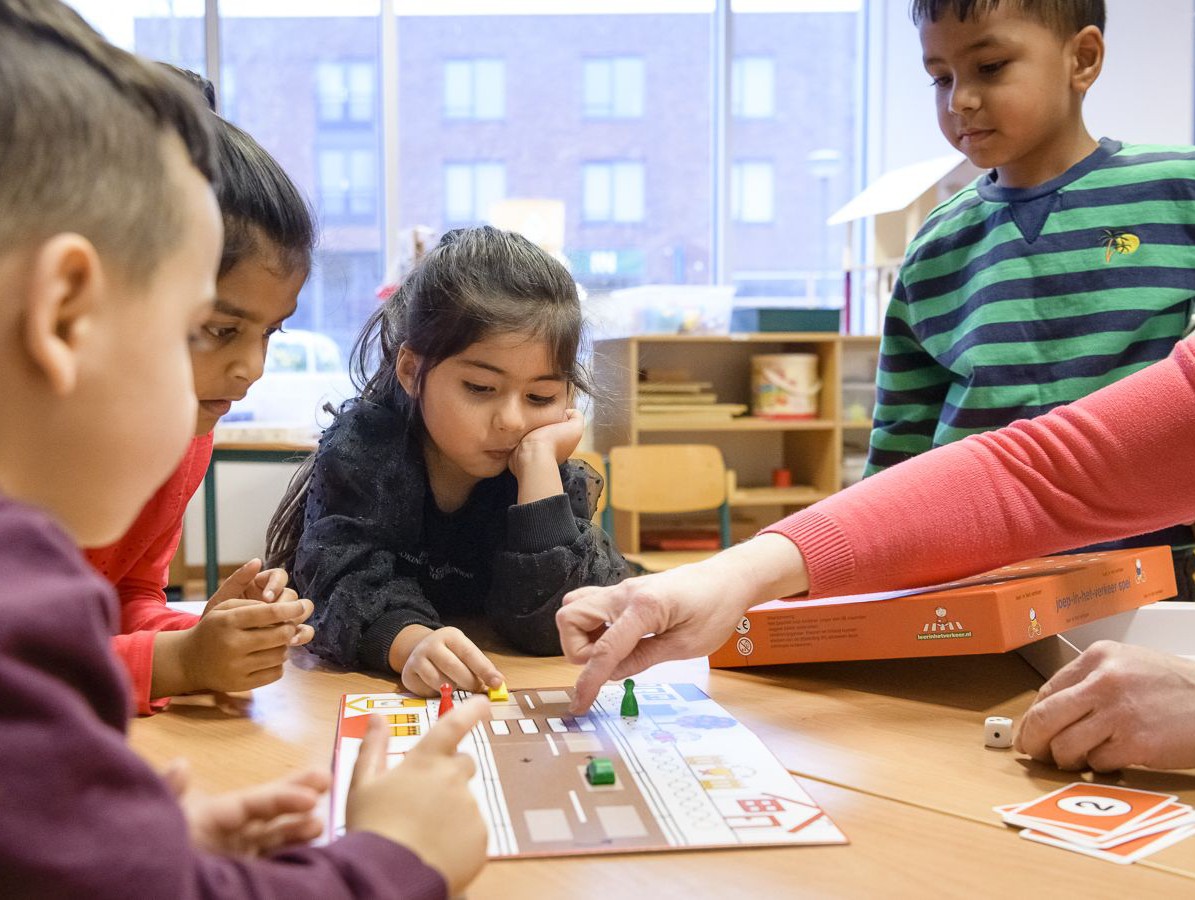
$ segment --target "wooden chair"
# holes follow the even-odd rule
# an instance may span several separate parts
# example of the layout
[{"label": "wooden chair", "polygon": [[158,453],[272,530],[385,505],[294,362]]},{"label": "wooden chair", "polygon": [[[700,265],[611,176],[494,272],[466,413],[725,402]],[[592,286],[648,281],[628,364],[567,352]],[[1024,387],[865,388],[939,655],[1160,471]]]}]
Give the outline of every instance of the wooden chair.
[{"label": "wooden chair", "polygon": [[599,453],[592,451],[576,451],[571,455],[570,459],[582,461],[588,464],[602,477],[604,484],[602,491],[597,501],[597,505],[592,520],[593,524],[604,528],[609,534],[607,509],[610,489],[608,475],[605,461]]},{"label": "wooden chair", "polygon": [[[612,511],[639,514],[669,514],[718,510],[720,546],[724,548],[731,545],[728,493],[728,475],[720,449],[712,445],[688,444],[650,444],[613,447],[609,455],[609,506]],[[642,551],[638,542],[639,528],[632,524],[630,536],[620,535],[620,546],[626,558],[649,571],[660,571],[709,557],[717,551]]]}]

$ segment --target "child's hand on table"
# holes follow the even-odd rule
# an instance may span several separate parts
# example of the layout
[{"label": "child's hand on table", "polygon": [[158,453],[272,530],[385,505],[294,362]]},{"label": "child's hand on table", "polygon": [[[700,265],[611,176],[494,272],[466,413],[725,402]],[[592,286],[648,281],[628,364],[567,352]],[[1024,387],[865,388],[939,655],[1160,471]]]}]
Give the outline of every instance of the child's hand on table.
[{"label": "child's hand on table", "polygon": [[485,824],[467,783],[476,769],[472,759],[457,751],[458,744],[475,724],[490,718],[490,704],[487,698],[477,697],[458,705],[436,723],[395,769],[386,769],[388,733],[383,715],[373,715],[360,749],[347,799],[346,824],[349,831],[371,831],[407,847],[447,880],[450,897],[464,889],[484,865],[487,840]]},{"label": "child's hand on table", "polygon": [[504,678],[491,661],[458,627],[444,627],[433,630],[421,625],[413,625],[403,628],[395,642],[395,648],[401,656],[405,648],[405,660],[401,666],[401,679],[405,689],[422,696],[438,696],[440,685],[446,682],[467,691],[484,691],[503,684]]},{"label": "child's hand on table", "polygon": [[155,636],[155,654],[152,693],[156,698],[198,691],[234,692],[250,690],[280,679],[288,649],[311,640],[311,627],[300,624],[314,611],[310,600],[291,597],[270,602],[245,598],[231,598],[207,609],[197,624],[186,630],[161,632]]},{"label": "child's hand on table", "polygon": [[214,795],[205,795],[188,790],[189,772],[185,760],[175,760],[162,775],[177,797],[185,815],[193,841],[201,849],[221,854],[248,857],[263,856],[285,845],[309,842],[319,836],[323,829],[322,817],[316,813],[317,804],[330,785],[330,775],[314,770],[292,774],[284,778],[246,789]]}]

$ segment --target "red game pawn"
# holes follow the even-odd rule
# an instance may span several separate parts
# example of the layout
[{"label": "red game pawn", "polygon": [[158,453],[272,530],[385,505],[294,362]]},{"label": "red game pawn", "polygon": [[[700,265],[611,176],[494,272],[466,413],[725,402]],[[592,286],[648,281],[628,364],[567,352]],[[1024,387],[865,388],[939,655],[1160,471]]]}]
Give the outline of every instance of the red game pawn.
[{"label": "red game pawn", "polygon": [[438,716],[443,716],[453,708],[452,687],[449,683],[443,683],[440,687],[441,698]]}]

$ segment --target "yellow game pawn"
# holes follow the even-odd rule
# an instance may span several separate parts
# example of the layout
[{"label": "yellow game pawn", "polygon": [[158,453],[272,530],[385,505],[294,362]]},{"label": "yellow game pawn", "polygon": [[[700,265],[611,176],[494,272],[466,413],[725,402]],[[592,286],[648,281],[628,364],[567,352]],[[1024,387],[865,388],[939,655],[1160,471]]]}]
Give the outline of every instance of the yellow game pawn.
[{"label": "yellow game pawn", "polygon": [[509,700],[509,692],[504,682],[497,687],[488,689],[488,695],[491,702],[505,702]]}]

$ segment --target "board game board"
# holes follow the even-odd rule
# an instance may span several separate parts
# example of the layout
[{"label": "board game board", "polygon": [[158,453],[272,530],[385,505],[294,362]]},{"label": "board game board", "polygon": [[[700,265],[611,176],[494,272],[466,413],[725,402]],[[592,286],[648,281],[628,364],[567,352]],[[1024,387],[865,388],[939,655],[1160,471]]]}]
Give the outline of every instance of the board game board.
[{"label": "board game board", "polygon": [[[754,846],[846,843],[845,837],[757,737],[693,684],[640,684],[635,687],[640,715],[625,719],[618,713],[624,691],[618,684],[604,687],[588,716],[574,717],[567,712],[571,688],[511,690],[508,702],[492,704],[493,719],[474,728],[460,746],[478,765],[471,787],[488,825],[490,858]],[[343,835],[345,797],[369,714],[383,714],[391,720],[390,765],[397,764],[437,719],[440,700],[393,694],[345,694],[342,703],[334,761],[332,832]],[[616,773],[614,785],[590,785],[584,771],[593,757],[609,757]]]}]

